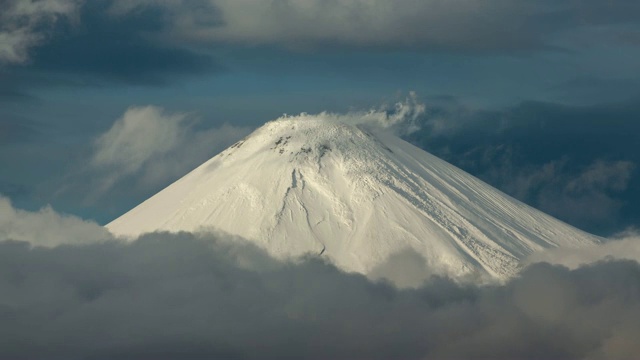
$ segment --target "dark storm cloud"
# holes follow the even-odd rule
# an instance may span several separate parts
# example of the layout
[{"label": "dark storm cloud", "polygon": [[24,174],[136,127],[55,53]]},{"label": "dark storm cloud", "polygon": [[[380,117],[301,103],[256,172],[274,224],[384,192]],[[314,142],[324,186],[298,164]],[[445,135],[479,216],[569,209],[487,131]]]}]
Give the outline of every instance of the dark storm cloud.
[{"label": "dark storm cloud", "polygon": [[421,131],[408,136],[409,140],[471,173],[517,198],[584,229],[605,235],[640,221],[640,213],[632,205],[640,200],[640,179],[636,170],[640,160],[637,149],[640,144],[640,124],[637,120],[640,115],[640,106],[633,102],[587,106],[571,106],[534,102],[526,102],[510,108],[490,111],[470,109],[450,100],[428,108]]},{"label": "dark storm cloud", "polygon": [[[640,333],[640,265],[634,261],[610,261],[573,269],[536,263],[506,285],[483,286],[463,285],[438,277],[413,290],[400,290],[386,283],[374,283],[359,275],[344,273],[315,257],[288,263],[277,262],[240,239],[210,234],[149,234],[129,244],[110,239],[100,226],[45,209],[36,214],[17,210],[4,201],[0,208],[0,240],[21,239],[49,247],[31,247],[28,242],[0,241],[0,357],[15,359],[197,359],[208,358],[413,359],[480,358],[505,359],[632,359],[640,350],[636,340]],[[65,233],[73,245],[63,245]]]}]

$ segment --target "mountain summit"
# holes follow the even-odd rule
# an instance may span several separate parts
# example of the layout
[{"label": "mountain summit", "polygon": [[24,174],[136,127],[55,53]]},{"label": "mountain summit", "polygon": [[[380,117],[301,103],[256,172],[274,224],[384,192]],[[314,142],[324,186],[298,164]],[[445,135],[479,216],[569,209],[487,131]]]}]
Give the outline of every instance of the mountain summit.
[{"label": "mountain summit", "polygon": [[108,225],[110,231],[118,235],[133,236],[152,231],[194,231],[212,228],[243,237],[264,248],[277,257],[288,257],[311,253],[327,257],[341,269],[368,274],[395,254],[410,250],[421,255],[429,269],[437,273],[458,276],[479,272],[504,280],[515,273],[521,260],[533,252],[552,247],[573,247],[600,242],[598,238],[570,226],[518,201],[448,163],[379,128],[339,123],[321,115],[315,116],[286,117],[268,123]]}]

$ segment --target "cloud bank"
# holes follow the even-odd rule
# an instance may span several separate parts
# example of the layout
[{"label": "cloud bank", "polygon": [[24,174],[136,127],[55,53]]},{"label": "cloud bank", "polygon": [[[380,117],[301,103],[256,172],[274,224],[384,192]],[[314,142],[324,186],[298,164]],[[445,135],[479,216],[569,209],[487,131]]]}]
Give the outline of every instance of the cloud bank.
[{"label": "cloud bank", "polygon": [[[7,63],[24,63],[29,60],[29,50],[45,40],[64,33],[71,43],[82,44],[101,54],[107,51],[116,59],[116,67],[110,69],[103,60],[79,49],[61,46],[76,54],[67,59],[76,65],[89,67],[93,71],[118,70],[117,65],[129,75],[135,74],[117,54],[123,50],[137,53],[134,62],[144,62],[149,68],[162,64],[161,68],[209,67],[210,58],[190,51],[197,47],[206,51],[212,45],[274,45],[303,51],[341,47],[425,50],[451,52],[507,52],[553,48],[555,39],[561,34],[590,27],[619,28],[610,40],[633,46],[640,19],[640,5],[632,1],[603,2],[596,0],[573,2],[539,1],[534,3],[524,0],[491,0],[480,2],[469,0],[404,0],[392,3],[384,0],[278,0],[264,1],[242,0],[95,0],[1,0],[0,7],[4,10],[0,18],[0,61]],[[72,20],[80,32],[88,29],[90,33],[87,38],[51,26],[62,20]],[[120,39],[118,46],[113,46],[103,27],[110,22],[114,36]],[[102,39],[104,49],[96,48],[90,40]],[[163,54],[168,60],[145,58],[151,54]],[[123,37],[120,28],[126,28],[128,37]],[[88,58],[93,61],[84,63],[76,58]],[[54,61],[55,65],[64,67],[64,62]],[[174,51],[180,48],[187,52]]]},{"label": "cloud bank", "polygon": [[623,259],[640,261],[640,233],[634,229],[627,230],[610,241],[598,246],[587,246],[582,248],[569,250],[567,249],[553,249],[538,253],[533,254],[527,259],[527,263],[532,263],[545,262],[553,264],[562,265],[572,269],[575,269],[586,264],[591,264],[601,260],[609,259]]},{"label": "cloud bank", "polygon": [[[238,239],[218,234],[158,233],[145,235],[128,244],[117,240],[97,241],[104,233],[96,226],[48,212],[31,213],[15,210],[5,200],[2,209],[12,214],[0,229],[0,357],[16,359],[204,359],[280,359],[284,358],[337,359],[436,359],[459,358],[524,359],[633,359],[640,350],[637,340],[640,332],[640,265],[636,261],[604,261],[573,269],[541,263],[526,268],[520,276],[501,286],[462,285],[443,278],[433,278],[414,290],[400,290],[385,282],[370,282],[363,276],[344,273],[315,257],[284,263],[270,258],[263,252]],[[26,224],[20,243],[5,230],[20,223]],[[47,239],[63,236],[66,230],[72,245],[50,246],[61,242]]]},{"label": "cloud bank", "polygon": [[168,17],[167,32],[171,37],[198,43],[274,44],[299,49],[342,46],[397,48],[416,48],[451,51],[508,51],[546,47],[550,37],[561,31],[590,25],[617,24],[637,24],[640,20],[637,14],[640,6],[632,2],[603,3],[599,1],[563,2],[542,1],[538,2],[493,0],[480,2],[469,0],[444,1],[440,0],[404,0],[396,2],[381,0],[282,0],[270,1],[234,0],[182,1],[116,0],[110,11],[117,16],[152,8],[163,9]]},{"label": "cloud bank", "polygon": [[[210,59],[197,53],[174,51],[178,48],[190,50],[197,46],[204,50],[212,45],[274,45],[300,50],[330,49],[336,47],[419,49],[450,52],[500,52],[551,48],[556,34],[591,26],[622,26],[620,33],[635,35],[634,26],[640,25],[640,6],[633,2],[604,3],[594,0],[570,3],[491,0],[480,3],[470,0],[443,1],[439,0],[405,0],[393,3],[383,0],[284,0],[266,1],[238,0],[159,1],[139,0],[101,0],[95,1],[73,0],[3,0],[0,5],[4,10],[0,18],[0,62],[19,64],[29,61],[29,50],[48,39],[64,33],[69,40],[101,52],[105,51],[92,45],[89,38],[105,40],[101,45],[117,59],[117,65],[126,68],[126,63],[119,60],[118,51],[137,52],[137,59],[149,54],[162,54],[171,60],[163,63],[163,67],[187,65],[206,68]],[[75,64],[88,66],[98,72],[107,70],[105,62],[79,50],[61,46],[77,55],[67,59]],[[126,28],[130,38],[123,38],[115,48],[103,31],[109,22],[114,28],[113,36],[122,37],[118,28]],[[88,38],[52,26],[61,20],[75,22],[78,32],[89,30]],[[629,45],[628,36],[621,36],[619,41]],[[92,65],[77,59],[86,57],[92,59]],[[135,59],[153,67],[155,62]],[[53,57],[54,66],[65,66]],[[119,69],[130,75],[136,73],[128,69]],[[127,47],[131,40],[137,43],[135,47]]]}]

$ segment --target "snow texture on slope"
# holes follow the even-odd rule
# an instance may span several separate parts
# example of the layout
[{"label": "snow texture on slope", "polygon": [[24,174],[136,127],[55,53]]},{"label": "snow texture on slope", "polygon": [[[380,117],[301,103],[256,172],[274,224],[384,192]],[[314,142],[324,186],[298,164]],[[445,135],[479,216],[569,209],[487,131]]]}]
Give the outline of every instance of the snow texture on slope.
[{"label": "snow texture on slope", "polygon": [[480,273],[504,280],[517,272],[521,260],[534,252],[553,247],[574,247],[600,242],[598,238],[563,223],[510,197],[457,168],[379,128],[336,122],[322,115],[286,117],[268,123],[108,225],[108,229],[116,235],[131,236],[158,230],[175,232],[214,229],[240,236],[255,242],[280,259],[311,253],[327,257],[341,269],[368,274],[394,254],[409,250],[421,255],[431,271],[454,277]]}]

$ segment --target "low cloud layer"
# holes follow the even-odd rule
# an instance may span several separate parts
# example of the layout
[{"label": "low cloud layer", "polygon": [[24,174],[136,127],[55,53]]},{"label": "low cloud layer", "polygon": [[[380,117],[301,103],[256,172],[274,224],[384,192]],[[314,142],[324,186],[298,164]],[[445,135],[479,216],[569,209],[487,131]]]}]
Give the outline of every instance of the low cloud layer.
[{"label": "low cloud layer", "polygon": [[0,194],[0,240],[26,241],[34,246],[45,246],[50,247],[65,244],[85,244],[96,241],[104,241],[114,239],[107,230],[94,222],[86,221],[74,216],[59,214],[49,206],[44,207],[36,212],[31,212],[14,208],[10,200]]},{"label": "low cloud layer", "polygon": [[553,249],[538,253],[533,254],[526,260],[529,264],[544,262],[565,266],[572,269],[575,269],[586,264],[591,264],[601,260],[622,259],[640,261],[640,234],[636,229],[631,229],[620,234],[609,241],[597,246],[588,246],[577,249]]},{"label": "low cloud layer", "polygon": [[[372,282],[360,275],[346,274],[315,257],[287,263],[277,262],[258,249],[228,235],[150,233],[130,243],[102,238],[102,228],[50,212],[31,213],[15,210],[6,201],[2,203],[3,215],[9,211],[9,220],[0,224],[0,357],[15,359],[193,359],[236,358],[273,359],[292,358],[329,359],[432,359],[455,358],[528,359],[634,359],[640,350],[637,339],[640,334],[640,266],[636,261],[609,260],[571,269],[544,263],[532,264],[518,277],[501,286],[462,285],[443,278],[433,278],[415,290],[400,290],[385,282]],[[63,236],[65,230],[74,245],[53,246],[47,239]],[[6,230],[12,226],[24,226],[22,236]]]}]

